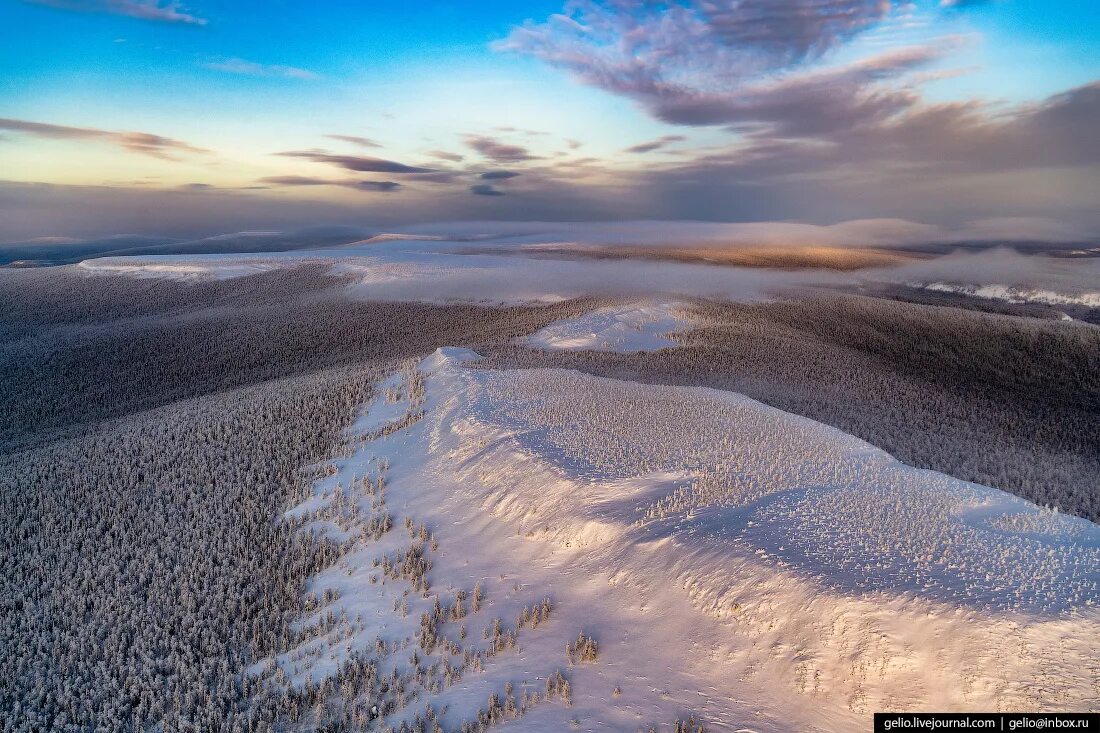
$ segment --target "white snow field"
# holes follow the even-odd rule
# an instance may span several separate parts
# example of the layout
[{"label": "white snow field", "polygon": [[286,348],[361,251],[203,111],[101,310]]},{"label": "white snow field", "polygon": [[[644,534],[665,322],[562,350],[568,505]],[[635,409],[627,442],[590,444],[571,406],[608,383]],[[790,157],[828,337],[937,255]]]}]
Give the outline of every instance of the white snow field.
[{"label": "white snow field", "polygon": [[354,653],[369,653],[379,664],[380,730],[420,718],[453,730],[476,721],[518,731],[668,731],[694,713],[710,732],[865,731],[875,710],[1096,710],[1100,696],[1100,528],[988,488],[906,466],[852,436],[735,394],[708,389],[639,385],[559,370],[492,371],[476,368],[474,352],[445,349],[392,375],[352,429],[346,455],[324,467],[312,497],[287,513],[346,544],[341,561],[309,582],[315,636],[294,651],[252,668],[276,685],[323,685]]},{"label": "white snow field", "polygon": [[548,350],[588,350],[626,352],[653,351],[678,345],[668,335],[691,328],[691,319],[686,315],[684,304],[670,301],[645,301],[626,305],[601,308],[576,318],[561,320],[517,341],[530,347]]}]

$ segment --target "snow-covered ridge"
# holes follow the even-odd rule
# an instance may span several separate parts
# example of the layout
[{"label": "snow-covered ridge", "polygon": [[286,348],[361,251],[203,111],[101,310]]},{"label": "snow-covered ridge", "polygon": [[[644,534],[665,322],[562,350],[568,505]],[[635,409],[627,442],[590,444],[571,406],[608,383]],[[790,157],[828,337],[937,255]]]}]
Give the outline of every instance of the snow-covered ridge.
[{"label": "snow-covered ridge", "polygon": [[688,329],[691,322],[684,314],[684,307],[682,303],[660,300],[598,309],[584,315],[552,324],[518,341],[528,346],[548,350],[587,350],[624,352],[653,351],[677,345],[668,335]]},{"label": "snow-covered ridge", "polygon": [[940,282],[907,283],[912,287],[942,292],[956,293],[980,298],[1000,300],[1015,303],[1040,303],[1050,305],[1076,305],[1088,307],[1100,307],[1100,292],[1062,293],[1044,289],[992,284],[988,285],[975,285]]},{"label": "snow-covered ridge", "polygon": [[[639,385],[559,370],[490,371],[477,368],[472,351],[443,350],[389,378],[349,435],[354,450],[334,464],[293,516],[314,518],[309,527],[350,543],[352,550],[309,584],[317,608],[304,623],[319,625],[316,639],[270,663],[287,684],[320,683],[354,652],[384,648],[379,671],[409,679],[408,701],[384,721],[395,728],[429,703],[450,727],[472,718],[490,693],[527,698],[561,670],[571,685],[571,707],[555,694],[523,707],[521,728],[534,731],[663,729],[688,711],[700,714],[711,731],[853,730],[863,728],[871,711],[885,709],[1085,709],[1094,701],[1100,627],[1100,527],[1045,510],[1001,492],[906,466],[850,435],[730,393],[707,389]],[[468,601],[460,618],[431,627],[451,651],[421,649],[422,615],[475,590],[484,595],[477,612]],[[599,640],[598,660],[571,663],[563,649],[581,631]],[[423,576],[392,565],[412,541],[429,565]],[[457,672],[416,672],[413,653],[453,664]],[[553,613],[537,626],[523,622],[523,610],[551,598]],[[394,528],[382,531],[382,515],[391,516]]]},{"label": "snow-covered ridge", "polygon": [[259,260],[227,261],[213,258],[172,259],[166,257],[153,261],[145,261],[135,258],[102,258],[82,261],[75,266],[81,272],[92,275],[122,275],[138,278],[156,278],[189,281],[209,279],[230,279],[265,272],[278,267],[277,263]]}]

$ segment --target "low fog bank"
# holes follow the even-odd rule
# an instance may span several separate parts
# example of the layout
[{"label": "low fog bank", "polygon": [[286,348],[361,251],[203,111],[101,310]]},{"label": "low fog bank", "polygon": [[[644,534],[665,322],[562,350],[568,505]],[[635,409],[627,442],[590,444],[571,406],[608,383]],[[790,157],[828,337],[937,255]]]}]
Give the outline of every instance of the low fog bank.
[{"label": "low fog bank", "polygon": [[483,242],[524,245],[563,244],[661,246],[765,246],[891,247],[920,249],[923,245],[1041,243],[1056,245],[1084,244],[1100,241],[1100,233],[1066,223],[1042,218],[1000,218],[974,221],[954,228],[899,219],[882,218],[823,224],[776,221],[733,223],[686,221],[554,222],[463,221],[402,226],[373,226],[324,223],[309,227],[285,228],[275,220],[261,231],[249,230],[199,238],[121,234],[93,238],[45,237],[0,242],[0,264],[19,259],[41,259],[61,263],[89,257],[116,255],[279,251],[406,238],[424,238],[458,243]]},{"label": "low fog bank", "polygon": [[908,247],[928,244],[1021,243],[1079,244],[1098,240],[1096,232],[1058,221],[1039,218],[1002,218],[978,220],[956,227],[937,226],[901,219],[883,218],[855,220],[826,225],[792,222],[770,221],[743,223],[720,223],[691,221],[560,222],[455,222],[410,226],[394,230],[402,233],[436,237],[443,240],[528,244],[550,244],[569,243],[595,245],[688,246],[767,246]]},{"label": "low fog bank", "polygon": [[1100,295],[1100,257],[1059,258],[1024,254],[1008,248],[996,248],[977,252],[953,252],[937,258],[861,273],[866,279],[905,284],[948,284],[978,286],[1002,286],[1027,291],[1047,291],[1073,297],[1086,297]]},{"label": "low fog bank", "polygon": [[779,271],[677,263],[625,260],[547,260],[495,255],[424,254],[417,258],[341,260],[333,270],[352,279],[354,292],[361,297],[396,301],[405,300],[497,302],[553,302],[583,296],[622,298],[662,296],[715,298],[746,302],[769,300],[797,287],[853,285],[856,281],[848,274],[822,271]]},{"label": "low fog bank", "polygon": [[436,303],[459,302],[488,304],[541,302],[550,303],[585,296],[616,298],[646,298],[658,296],[715,298],[749,303],[768,300],[800,288],[855,286],[859,282],[848,273],[810,270],[787,271],[634,260],[547,260],[513,256],[457,254],[422,248],[413,249],[352,249],[290,252],[278,254],[141,257],[114,257],[89,260],[62,269],[80,277],[119,275],[135,278],[194,282],[230,279],[304,265],[321,265],[330,274],[344,279],[348,293],[357,299],[394,302],[413,301]]},{"label": "low fog bank", "polygon": [[[1014,288],[1013,297],[1029,298],[1032,291],[1052,303],[1064,298],[1083,303],[1100,298],[1100,247],[1077,242],[1081,233],[1040,220],[985,221],[952,230],[897,220],[864,220],[826,226],[791,223],[719,224],[692,222],[636,222],[589,224],[483,222],[427,225],[380,232],[330,226],[297,232],[245,232],[185,242],[136,238],[100,240],[103,252],[82,257],[79,243],[42,242],[41,248],[59,250],[70,247],[81,263],[71,269],[83,275],[110,274],[183,280],[238,277],[262,270],[320,261],[347,279],[358,298],[396,301],[551,302],[580,296],[635,297],[660,296],[718,298],[746,302],[765,300],[805,287],[849,287],[872,283],[932,286]],[[766,256],[754,261],[709,256],[716,252],[784,253],[799,250],[818,253],[801,261]],[[1019,246],[1005,239],[999,246],[974,246],[976,235],[990,236],[998,228],[1016,231]],[[572,256],[570,247],[601,247],[619,250],[615,257]],[[708,256],[663,259],[651,257],[653,249],[690,253],[693,247]],[[864,262],[848,268],[829,265],[837,259],[826,251]],[[1060,235],[1073,239],[1047,239],[1045,249],[1036,247],[1036,234]],[[886,263],[863,257],[871,251],[887,253]]]}]

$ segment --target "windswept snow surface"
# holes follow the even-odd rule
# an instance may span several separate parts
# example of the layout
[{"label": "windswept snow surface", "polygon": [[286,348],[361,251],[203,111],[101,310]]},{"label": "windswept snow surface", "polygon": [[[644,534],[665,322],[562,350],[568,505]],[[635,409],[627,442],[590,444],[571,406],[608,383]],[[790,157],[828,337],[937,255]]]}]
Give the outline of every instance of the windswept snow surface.
[{"label": "windswept snow surface", "polygon": [[581,316],[552,324],[518,341],[528,346],[548,350],[587,350],[625,352],[654,351],[677,345],[668,335],[689,328],[691,322],[683,313],[684,305],[668,301],[652,301],[599,309]]},{"label": "windswept snow surface", "polygon": [[[1007,494],[904,465],[852,436],[731,393],[707,389],[640,385],[560,370],[493,371],[478,369],[472,351],[442,350],[390,378],[349,435],[352,447],[315,486],[315,495],[288,513],[348,544],[342,559],[310,582],[317,609],[302,623],[318,625],[314,640],[253,668],[276,684],[319,684],[356,651],[375,655],[392,699],[384,724],[396,727],[430,707],[448,730],[472,719],[491,693],[519,699],[520,719],[505,718],[501,729],[532,731],[605,731],[670,730],[673,722],[695,712],[711,731],[847,731],[868,729],[875,710],[1089,710],[1100,700],[1100,589],[1100,527],[1039,508]],[[582,631],[600,643],[597,661],[570,663],[565,646]],[[570,706],[558,696],[534,701],[557,670],[570,681]],[[439,601],[446,619],[435,629],[441,640],[424,649],[423,618]],[[554,612],[537,625],[520,623],[519,613],[549,597]],[[485,595],[477,612],[470,599],[476,585]],[[378,532],[384,515],[390,515],[395,528]]]}]

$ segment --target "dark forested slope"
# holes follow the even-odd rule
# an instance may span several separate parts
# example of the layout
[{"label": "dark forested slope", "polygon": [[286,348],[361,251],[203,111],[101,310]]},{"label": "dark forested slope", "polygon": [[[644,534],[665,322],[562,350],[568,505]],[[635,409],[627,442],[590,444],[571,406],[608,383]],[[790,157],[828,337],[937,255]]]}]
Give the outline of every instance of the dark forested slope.
[{"label": "dark forested slope", "polygon": [[321,264],[227,280],[190,283],[101,276],[82,276],[59,270],[9,271],[0,276],[0,390],[0,452],[41,439],[43,433],[117,417],[182,399],[266,380],[380,359],[393,360],[427,353],[442,345],[471,345],[522,335],[591,305],[580,301],[549,306],[492,308],[461,305],[362,302],[343,297],[336,288],[344,281],[327,275]]}]

